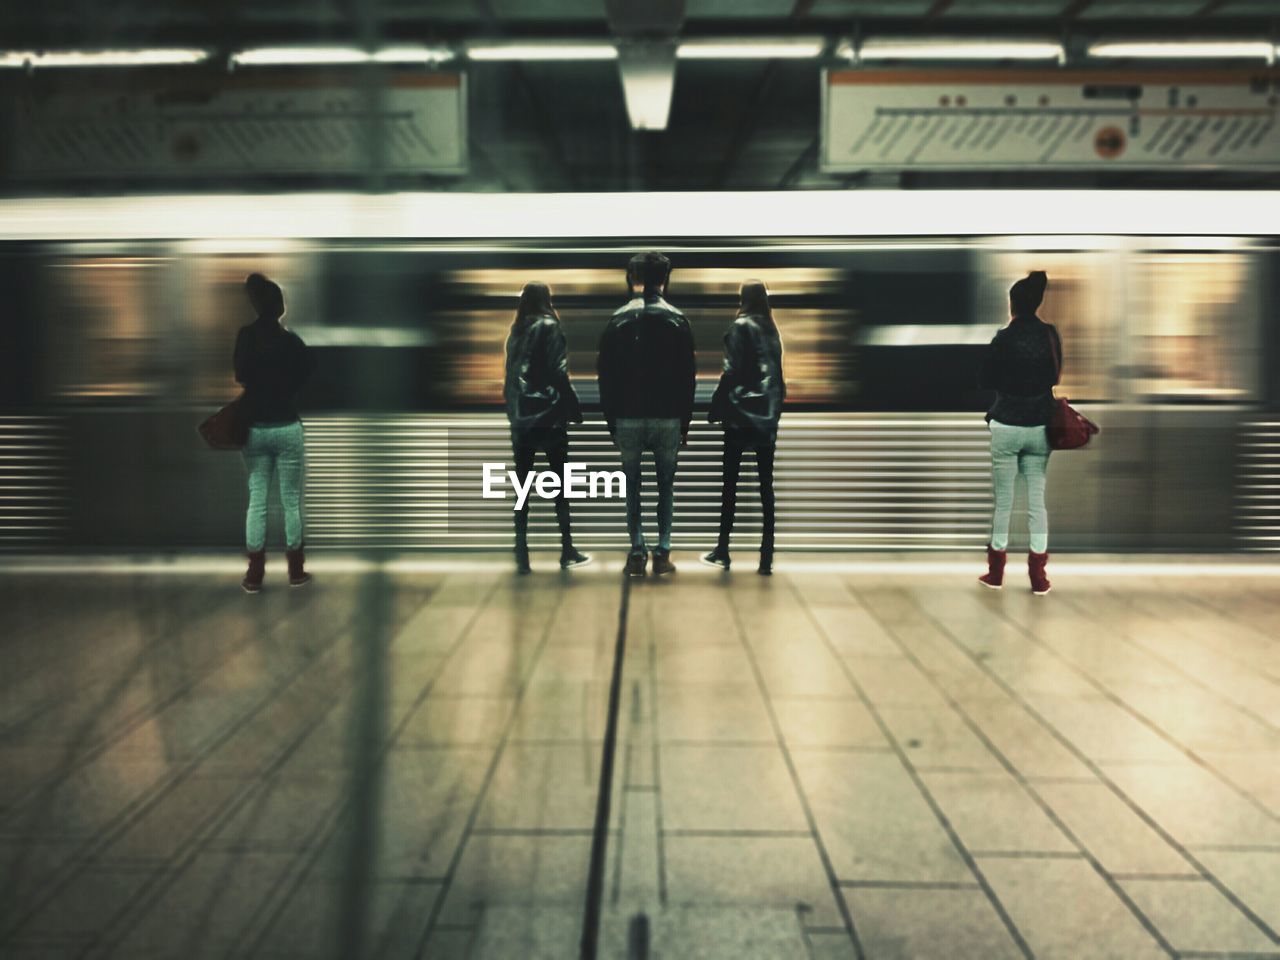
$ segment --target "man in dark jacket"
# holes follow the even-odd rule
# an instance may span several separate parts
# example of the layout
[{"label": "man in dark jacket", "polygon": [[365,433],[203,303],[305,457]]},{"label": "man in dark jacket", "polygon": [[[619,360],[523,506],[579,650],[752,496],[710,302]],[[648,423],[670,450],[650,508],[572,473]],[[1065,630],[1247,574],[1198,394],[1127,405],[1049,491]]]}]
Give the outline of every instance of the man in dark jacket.
[{"label": "man in dark jacket", "polygon": [[670,574],[675,568],[670,559],[674,483],[679,447],[685,444],[692,416],[696,378],[695,352],[691,328],[683,314],[664,300],[671,262],[660,253],[652,252],[632,257],[626,274],[633,299],[614,313],[600,340],[597,368],[602,409],[612,437],[619,448],[627,486],[627,519],[631,546],[626,568],[628,576],[644,576],[648,552],[642,529],[640,498],[641,456],[646,450],[653,452],[658,490],[658,545],[653,554],[654,575]]}]

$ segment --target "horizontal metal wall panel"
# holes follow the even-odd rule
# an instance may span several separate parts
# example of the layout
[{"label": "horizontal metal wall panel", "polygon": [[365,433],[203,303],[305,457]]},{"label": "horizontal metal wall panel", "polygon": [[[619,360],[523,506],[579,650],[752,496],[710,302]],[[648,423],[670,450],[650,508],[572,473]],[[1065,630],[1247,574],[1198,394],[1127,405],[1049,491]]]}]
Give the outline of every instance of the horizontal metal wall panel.
[{"label": "horizontal metal wall panel", "polygon": [[1280,551],[1280,420],[1256,419],[1243,421],[1240,426],[1236,502],[1236,535],[1238,543],[1244,549],[1264,551]]},{"label": "horizontal metal wall panel", "polygon": [[[777,548],[805,550],[981,548],[988,531],[990,500],[987,434],[982,418],[935,414],[787,414],[781,423],[775,476],[778,505]],[[502,415],[426,415],[307,417],[307,539],[312,545],[357,548],[510,548],[514,497],[498,500],[482,498],[482,463],[513,465],[508,428]],[[677,474],[673,546],[682,549],[710,548],[717,535],[721,484],[720,428],[696,422]],[[586,548],[626,548],[625,507],[621,499],[574,500],[572,512],[575,541]],[[588,470],[620,470],[617,452],[600,421],[571,428],[570,461],[585,463]],[[734,547],[758,547],[761,519],[754,455],[747,453],[742,466]],[[531,500],[530,541],[537,548],[559,544],[552,503],[535,498]],[[655,542],[656,489],[648,456],[642,485],[647,537]]]},{"label": "horizontal metal wall panel", "polygon": [[61,538],[66,522],[65,440],[61,418],[44,416],[0,416],[0,549],[27,549],[56,544]]}]

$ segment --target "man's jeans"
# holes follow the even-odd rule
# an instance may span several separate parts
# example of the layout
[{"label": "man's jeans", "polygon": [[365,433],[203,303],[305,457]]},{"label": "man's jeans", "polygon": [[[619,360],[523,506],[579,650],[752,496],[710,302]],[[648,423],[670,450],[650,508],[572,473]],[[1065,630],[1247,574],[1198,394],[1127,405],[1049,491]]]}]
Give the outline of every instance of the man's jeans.
[{"label": "man's jeans", "polygon": [[658,550],[670,551],[671,529],[674,509],[673,490],[681,437],[681,422],[677,419],[619,419],[616,423],[616,439],[621,452],[622,466],[626,481],[627,520],[632,552],[646,552],[646,543],[642,529],[640,495],[642,454],[646,451],[653,452],[658,490]]}]

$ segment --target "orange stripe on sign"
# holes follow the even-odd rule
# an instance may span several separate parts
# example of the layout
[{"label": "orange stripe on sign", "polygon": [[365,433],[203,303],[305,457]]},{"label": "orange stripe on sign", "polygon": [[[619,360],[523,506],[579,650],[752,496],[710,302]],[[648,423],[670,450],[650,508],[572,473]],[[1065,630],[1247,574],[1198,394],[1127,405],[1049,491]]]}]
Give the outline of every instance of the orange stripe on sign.
[{"label": "orange stripe on sign", "polygon": [[1201,84],[1246,85],[1258,80],[1265,82],[1280,82],[1280,70],[1139,71],[1133,70],[959,70],[905,70],[832,70],[828,72],[828,85],[895,85],[992,84],[1074,85],[1079,84],[1146,84],[1183,86]]}]

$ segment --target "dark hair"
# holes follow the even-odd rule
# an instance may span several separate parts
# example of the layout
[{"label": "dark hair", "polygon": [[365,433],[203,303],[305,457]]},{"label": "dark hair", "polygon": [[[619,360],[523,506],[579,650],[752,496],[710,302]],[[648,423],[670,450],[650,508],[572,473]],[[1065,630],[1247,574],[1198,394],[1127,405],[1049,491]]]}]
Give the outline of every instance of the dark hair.
[{"label": "dark hair", "polygon": [[283,292],[279,285],[259,273],[253,273],[247,277],[244,284],[248,298],[261,319],[278,320],[284,315],[285,307]]},{"label": "dark hair", "polygon": [[1042,302],[1047,284],[1047,274],[1043,271],[1031,271],[1026,277],[1019,280],[1012,285],[1009,292],[1011,311],[1014,316],[1025,316],[1034,314]]},{"label": "dark hair", "polygon": [[667,284],[671,270],[671,262],[667,257],[655,250],[641,254],[637,254],[630,260],[627,270],[628,293],[636,283],[642,283],[645,294],[656,293]]},{"label": "dark hair", "polygon": [[740,289],[740,301],[738,316],[750,315],[761,319],[764,327],[767,331],[776,332],[777,329],[769,300],[767,287],[762,280],[750,279],[743,282]]},{"label": "dark hair", "polygon": [[551,290],[547,284],[537,281],[532,281],[525,284],[521,292],[512,328],[516,329],[524,324],[531,318],[541,316],[551,316],[560,319],[553,305]]}]

